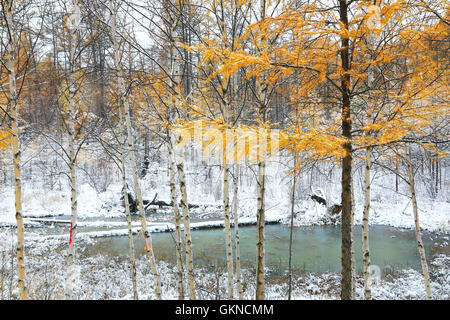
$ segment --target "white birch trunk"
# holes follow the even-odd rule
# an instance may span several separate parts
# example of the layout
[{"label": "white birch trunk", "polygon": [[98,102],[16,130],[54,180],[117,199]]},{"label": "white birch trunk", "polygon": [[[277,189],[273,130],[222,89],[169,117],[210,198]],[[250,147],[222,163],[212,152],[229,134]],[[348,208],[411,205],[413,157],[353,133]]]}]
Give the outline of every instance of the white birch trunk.
[{"label": "white birch trunk", "polygon": [[76,138],[76,129],[77,107],[75,104],[75,96],[76,92],[75,85],[75,56],[76,38],[78,33],[77,28],[73,27],[70,31],[70,53],[69,57],[70,67],[69,92],[70,118],[70,122],[68,126],[69,144],[70,185],[71,187],[71,216],[70,235],[68,253],[66,288],[65,296],[68,300],[72,299],[73,284],[75,275],[75,266],[74,264],[76,251],[75,242],[77,231],[77,192],[76,169],[76,156],[75,152]]},{"label": "white birch trunk", "polygon": [[[181,159],[177,159],[175,152],[173,155],[176,166],[179,179],[181,198],[181,205],[183,214],[184,232],[184,242],[186,257],[186,262],[187,280],[189,292],[189,297],[192,301],[196,299],[194,275],[192,244],[192,240],[191,236],[189,211],[187,198],[186,181],[183,163]],[[180,88],[180,78],[179,69],[177,65],[175,41],[176,41],[176,20],[170,26],[170,40],[171,72],[170,70],[173,91],[172,94],[172,108],[177,109],[177,105],[180,103],[179,98],[182,94]],[[170,114],[171,110],[169,110],[169,123],[170,121]],[[175,201],[172,205],[176,205]],[[180,246],[179,245],[181,251],[181,244]]]},{"label": "white birch trunk", "polygon": [[297,161],[297,156],[295,150],[294,151],[294,161],[293,168],[294,166],[293,175],[293,181],[291,199],[291,210],[290,229],[289,250],[289,263],[288,261],[289,269],[288,296],[288,300],[291,300],[292,288],[292,257],[293,237],[294,215],[295,204],[295,200],[296,178],[297,173],[296,169]]},{"label": "white birch trunk", "polygon": [[238,207],[238,193],[239,183],[240,167],[238,161],[236,157],[235,166],[235,177],[234,181],[233,202],[233,215],[234,219],[235,239],[235,245],[236,267],[236,280],[239,297],[239,300],[243,300],[243,288],[241,280],[241,273],[240,250],[240,243],[239,230]]},{"label": "white birch trunk", "polygon": [[[224,144],[223,153],[223,166],[224,174],[223,178],[224,192],[224,225],[225,231],[226,251],[226,255],[228,278],[228,297],[231,301],[234,297],[233,267],[232,246],[231,242],[230,221],[229,191],[229,167],[227,163],[226,154],[226,148]],[[226,139],[226,133],[223,134],[224,139]]]},{"label": "white birch trunk", "polygon": [[[370,188],[371,182],[370,177],[371,165],[372,147],[369,145],[366,149],[364,176],[364,204],[362,228],[362,238],[363,260],[364,293],[365,300],[371,300],[371,287],[372,281],[370,273],[370,261],[369,238],[369,225],[370,203],[371,197]],[[370,87],[374,87],[374,82],[375,76],[373,67],[368,69],[368,83]],[[375,43],[378,39],[378,36],[374,33],[370,33],[368,36],[368,42],[371,48],[375,49]],[[372,101],[368,108],[367,117],[369,123],[373,122],[372,118],[373,106],[375,106],[375,101]],[[369,60],[374,60],[370,51],[366,58]],[[367,140],[370,141],[370,131],[366,131]],[[370,97],[371,101],[374,98]]]},{"label": "white birch trunk", "polygon": [[173,151],[172,144],[170,140],[169,147],[169,156],[170,186],[170,190],[172,206],[174,212],[175,232],[176,251],[177,267],[177,280],[178,300],[184,300],[184,294],[183,273],[182,250],[181,225],[181,215],[179,209],[176,195],[175,180],[175,167]]},{"label": "white birch trunk", "polygon": [[370,270],[369,272],[370,264],[369,237],[369,224],[370,202],[370,184],[371,152],[371,147],[366,147],[366,154],[364,176],[364,197],[365,195],[362,227],[362,235],[363,257],[363,264],[364,286],[364,295],[366,300],[371,300],[371,287]]},{"label": "white birch trunk", "polygon": [[[147,223],[145,213],[145,209],[143,204],[143,200],[138,178],[134,148],[134,144],[132,135],[130,113],[129,106],[126,96],[124,100],[125,115],[128,139],[129,158],[132,171],[138,206],[140,213],[141,231],[144,237],[146,244],[146,252],[151,265],[153,275],[154,279],[154,290],[156,298],[159,300],[161,299],[161,287],[159,274],[157,268],[156,261],[154,255],[151,236],[147,229]],[[120,92],[124,93],[126,91],[122,83]]]},{"label": "white birch trunk", "polygon": [[[121,156],[122,185],[123,191],[125,213],[127,222],[129,241],[130,270],[133,288],[133,294],[134,300],[138,300],[135,257],[131,215],[128,197],[128,194],[126,178],[127,149],[126,147],[127,137],[124,119],[123,111],[121,106],[123,102],[122,98],[124,97],[120,96],[119,103],[119,108],[120,132],[119,136],[122,137]],[[113,43],[115,63],[117,65],[119,65],[118,56],[118,45],[115,37],[116,31],[115,12],[111,1],[110,6],[112,13],[113,11],[112,25]]]},{"label": "white birch trunk", "polygon": [[427,297],[427,300],[431,300],[432,298],[430,286],[430,281],[428,267],[426,259],[426,255],[421,235],[421,231],[419,222],[418,209],[417,201],[415,191],[414,177],[411,164],[409,152],[406,150],[406,159],[408,170],[409,182],[411,194],[411,198],[413,207],[413,211],[415,224],[416,236],[421,263],[424,279],[425,288]]},{"label": "white birch trunk", "polygon": [[15,62],[14,50],[15,42],[14,36],[13,13],[15,5],[14,0],[11,0],[6,3],[6,20],[8,24],[9,35],[7,49],[6,67],[8,72],[9,86],[9,98],[8,103],[11,111],[12,123],[12,148],[14,168],[15,186],[15,205],[17,228],[17,247],[16,252],[18,267],[18,280],[20,299],[23,300],[27,300],[26,279],[24,260],[24,234],[22,208],[21,172],[20,164],[21,154],[19,143],[18,112],[17,100]]},{"label": "white birch trunk", "polygon": [[73,284],[75,275],[75,267],[74,263],[75,257],[75,241],[77,230],[77,196],[76,183],[75,154],[74,145],[75,143],[74,132],[71,132],[69,139],[70,172],[71,198],[71,221],[70,234],[68,254],[67,273],[66,286],[66,291],[65,295],[68,300],[72,299]]},{"label": "white birch trunk", "polygon": [[[227,273],[228,285],[228,296],[229,300],[234,300],[234,291],[233,268],[233,262],[232,249],[230,221],[230,208],[229,181],[229,168],[227,156],[229,152],[228,151],[228,147],[229,141],[227,141],[228,136],[227,133],[227,129],[226,127],[222,133],[222,153],[223,175],[223,195],[224,217],[225,246],[226,248]],[[227,117],[228,109],[230,109],[230,104],[225,102],[224,107],[224,120],[227,121]]]},{"label": "white birch trunk", "polygon": [[187,199],[186,182],[183,163],[178,161],[177,166],[177,170],[180,182],[181,200],[181,204],[183,212],[184,230],[185,235],[184,239],[186,258],[187,282],[188,280],[189,295],[191,300],[195,300],[196,298],[194,276],[193,257],[192,246],[192,242],[190,230],[190,221],[188,204]]},{"label": "white birch trunk", "polygon": [[[351,261],[352,283],[352,300],[356,300],[356,268],[355,255],[354,244],[353,235],[352,233],[351,242]],[[354,182],[353,172],[352,171],[351,178],[351,196],[352,200],[351,225],[353,230],[354,221],[355,207]]]},{"label": "white birch trunk", "polygon": [[122,148],[122,156],[121,163],[123,192],[125,212],[126,216],[128,232],[129,240],[130,270],[133,288],[133,294],[134,300],[138,300],[137,284],[136,277],[135,255],[134,250],[134,244],[133,237],[131,216],[128,197],[126,178],[126,170],[125,165],[126,161],[125,148]]},{"label": "white birch trunk", "polygon": [[257,206],[257,241],[256,245],[257,249],[256,266],[257,287],[256,290],[256,300],[264,300],[265,292],[264,264],[264,235],[265,213],[265,162],[261,160],[258,164],[258,177]]},{"label": "white birch trunk", "polygon": [[[175,178],[175,162],[174,145],[169,130],[168,130],[167,134],[169,141],[168,145],[169,149],[169,159],[170,189],[172,206],[174,213],[174,219],[176,232],[175,237],[177,261],[177,280],[178,300],[184,300],[183,266],[182,253],[181,221],[181,216],[176,195]],[[167,117],[169,123],[172,123],[172,112],[177,109],[178,99],[179,95],[181,94],[179,85],[180,77],[178,63],[176,56],[175,43],[176,33],[176,20],[170,26],[170,68],[171,82],[173,91],[170,91],[171,105],[168,109],[168,113]],[[195,298],[195,293],[190,292],[191,299]],[[190,282],[189,287],[194,289],[194,284]],[[188,282],[191,281],[188,274]]]}]

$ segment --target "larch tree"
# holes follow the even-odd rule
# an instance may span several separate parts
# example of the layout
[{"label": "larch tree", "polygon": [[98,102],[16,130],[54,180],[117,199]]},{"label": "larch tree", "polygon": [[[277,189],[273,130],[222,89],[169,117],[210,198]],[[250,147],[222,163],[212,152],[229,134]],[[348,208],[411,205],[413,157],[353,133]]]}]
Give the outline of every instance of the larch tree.
[{"label": "larch tree", "polygon": [[[413,125],[405,126],[405,117],[413,117],[413,102],[422,99],[431,82],[442,75],[433,68],[424,69],[423,57],[412,39],[422,34],[417,16],[417,7],[398,2],[381,4],[380,13],[380,28],[376,32],[383,32],[381,39],[368,58],[371,46],[366,40],[371,31],[365,21],[373,16],[370,10],[371,2],[356,2],[341,0],[332,5],[316,1],[310,4],[288,3],[279,10],[279,15],[262,19],[248,28],[254,36],[257,30],[261,30],[260,48],[254,53],[241,51],[230,53],[226,65],[232,65],[234,70],[244,67],[254,66],[259,76],[277,72],[285,76],[295,74],[299,81],[295,98],[303,101],[304,106],[301,110],[299,129],[294,135],[293,141],[296,151],[334,157],[341,162],[341,224],[342,231],[341,258],[342,266],[341,299],[352,299],[354,295],[354,266],[352,254],[353,238],[353,221],[352,172],[355,150],[388,143],[402,138]],[[372,101],[368,109],[372,113],[370,124],[363,120],[362,126],[359,117],[363,114],[362,101],[370,90]],[[263,40],[275,35],[284,41],[264,46]],[[372,72],[376,75],[371,90],[367,89],[367,75]],[[440,113],[438,106],[428,107],[426,118]],[[386,78],[385,72],[398,76],[398,72],[402,73],[401,77]],[[400,67],[402,62],[407,62],[408,72]],[[413,59],[408,60],[404,57],[410,55]],[[261,13],[265,6],[261,2]],[[258,293],[262,292],[262,281]],[[372,137],[365,135],[369,130]],[[260,191],[259,199],[264,200]],[[263,187],[263,183],[259,182],[259,188]],[[353,124],[356,115],[358,122]]]}]

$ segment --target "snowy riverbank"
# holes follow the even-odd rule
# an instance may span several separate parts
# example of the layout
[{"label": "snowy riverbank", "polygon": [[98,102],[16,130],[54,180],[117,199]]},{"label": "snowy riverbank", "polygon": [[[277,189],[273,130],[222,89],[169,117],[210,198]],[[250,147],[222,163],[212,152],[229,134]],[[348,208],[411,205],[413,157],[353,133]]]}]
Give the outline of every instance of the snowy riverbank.
[{"label": "snowy riverbank", "polygon": [[[132,299],[132,286],[129,274],[129,263],[127,259],[107,256],[100,252],[94,256],[85,257],[77,263],[76,281],[74,299]],[[60,239],[48,239],[27,245],[26,252],[26,263],[28,290],[31,299],[64,299],[65,269],[67,250],[60,247]],[[395,271],[383,276],[378,286],[373,288],[372,294],[374,299],[422,299],[426,297],[421,273],[413,269]],[[325,273],[319,274],[306,273],[293,276],[293,299],[339,299],[340,277],[339,273]],[[2,261],[1,276],[5,279],[0,290],[1,299],[18,298],[17,282],[17,274],[14,269],[15,261],[14,241],[16,240],[13,229],[2,229],[0,233],[0,245],[6,250],[1,252]],[[211,270],[195,267],[195,277],[198,299],[207,299],[226,298],[226,273],[222,272],[221,266]],[[439,255],[430,261],[431,288],[434,299],[449,299],[450,285],[450,257]],[[147,257],[143,256],[136,260],[139,299],[154,299],[153,288],[153,279]],[[163,299],[177,299],[176,283],[176,266],[160,260],[158,267],[161,279]],[[270,270],[266,270],[266,299],[286,299],[287,293],[286,275],[273,276]],[[244,282],[244,299],[253,299],[255,292],[254,272],[244,268],[242,278]],[[357,299],[363,299],[363,283],[361,275],[357,275]]]},{"label": "snowy riverbank", "polygon": [[[121,193],[120,185],[112,184],[106,192],[98,193],[86,183],[79,187],[78,208],[80,223],[85,219],[94,219],[98,220],[124,217],[120,199]],[[25,187],[23,193],[23,213],[25,217],[54,217],[64,215],[70,215],[70,196],[68,190],[55,190],[44,192],[42,188],[29,188]],[[394,227],[413,229],[414,225],[411,204],[408,198],[398,195],[390,195],[389,200],[379,196],[376,191],[371,204],[370,225],[386,225]],[[450,226],[450,203],[441,200],[419,199],[419,210],[421,227],[425,230],[447,232]],[[327,223],[327,211],[326,207],[309,199],[301,199],[296,202],[295,210],[296,214],[295,226],[321,225]],[[217,220],[221,218],[221,199],[216,200],[210,197],[206,197],[195,188],[189,193],[189,202],[202,205],[202,208],[191,209],[192,216],[202,219]],[[266,203],[266,218],[270,221],[280,219],[285,223],[289,222],[289,217],[291,211],[289,198],[287,193],[273,195],[269,187]],[[13,188],[4,188],[0,196],[0,225],[15,225],[14,196]],[[241,219],[245,218],[256,219],[256,198],[250,189],[241,189],[239,215]],[[361,197],[356,197],[355,224],[361,224],[363,203]],[[164,186],[157,190],[144,192],[144,197],[151,200],[156,192],[160,195],[167,195],[168,189]],[[27,226],[36,225],[31,219],[25,222]],[[165,208],[168,220],[170,220],[170,208]],[[168,201],[167,197],[158,196],[158,199]],[[329,200],[333,203],[333,198],[338,199],[337,194]],[[116,224],[121,224],[117,220]]]}]

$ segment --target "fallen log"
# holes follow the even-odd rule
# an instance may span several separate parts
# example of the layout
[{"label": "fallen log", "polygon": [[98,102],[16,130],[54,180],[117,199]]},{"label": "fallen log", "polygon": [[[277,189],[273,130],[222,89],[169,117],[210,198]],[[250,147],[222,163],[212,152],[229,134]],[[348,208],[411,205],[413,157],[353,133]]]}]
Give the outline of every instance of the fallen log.
[{"label": "fallen log", "polygon": [[[149,207],[149,206],[154,205],[160,207],[158,208],[166,207],[170,207],[172,206],[172,202],[166,202],[162,200],[156,200],[158,195],[157,193],[152,201],[146,200],[144,198],[143,202],[146,212]],[[131,194],[133,193],[128,192],[127,195],[128,195],[128,199],[130,210],[130,212],[134,214],[138,212],[138,204],[136,198]],[[198,208],[199,206],[200,205],[192,204],[188,204],[188,208]],[[123,196],[122,195],[121,200],[123,200]],[[181,206],[181,202],[179,205]]]},{"label": "fallen log", "polygon": [[313,195],[310,195],[311,199],[317,202],[322,205],[326,206],[327,205],[326,200],[322,197],[315,194],[311,194]]}]

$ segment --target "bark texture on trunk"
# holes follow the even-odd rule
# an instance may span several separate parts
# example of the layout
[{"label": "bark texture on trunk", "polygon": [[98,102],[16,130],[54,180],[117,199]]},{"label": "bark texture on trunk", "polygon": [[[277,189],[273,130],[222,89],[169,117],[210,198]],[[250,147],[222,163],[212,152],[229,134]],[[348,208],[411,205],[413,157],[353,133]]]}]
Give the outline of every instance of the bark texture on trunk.
[{"label": "bark texture on trunk", "polygon": [[239,300],[243,300],[243,288],[241,280],[241,273],[240,250],[240,245],[239,228],[238,223],[239,225],[238,212],[238,195],[239,183],[240,167],[238,161],[236,157],[235,166],[235,177],[234,181],[233,202],[233,215],[234,219],[235,239],[235,245],[236,267],[236,279],[237,287],[239,295]]},{"label": "bark texture on trunk", "polygon": [[[266,141],[262,141],[261,139],[266,139],[265,133],[261,134],[264,138],[260,136],[256,147],[258,151],[258,159],[257,198],[257,217],[256,262],[256,300],[265,300],[265,263],[264,240],[265,208],[265,153],[266,149],[261,146],[266,145]],[[261,74],[257,82],[258,88],[258,119],[261,123],[265,123],[265,114],[267,103],[266,99],[267,87],[265,80],[265,76]],[[262,22],[265,18],[266,8],[266,0],[260,0],[260,19]],[[265,41],[265,36],[260,40],[263,44]]]},{"label": "bark texture on trunk", "polygon": [[[138,202],[138,208],[140,213],[141,231],[144,237],[146,244],[146,252],[151,265],[153,275],[154,279],[154,290],[156,298],[159,300],[161,299],[161,287],[159,274],[157,268],[156,262],[153,251],[152,242],[151,236],[147,229],[147,224],[145,211],[140,185],[139,183],[135,156],[133,139],[131,129],[130,111],[127,99],[125,97],[124,102],[128,140],[128,144],[130,163],[132,171],[136,195]],[[122,85],[123,91],[125,89]]]},{"label": "bark texture on trunk", "polygon": [[297,172],[296,170],[297,158],[294,150],[294,162],[293,181],[291,199],[291,209],[290,228],[289,249],[289,257],[288,264],[289,272],[288,277],[289,275],[288,284],[288,300],[291,300],[292,286],[292,257],[293,237],[294,215],[295,204],[295,200],[296,178]]},{"label": "bark texture on trunk", "polygon": [[[131,275],[133,287],[133,296],[135,300],[138,300],[137,284],[136,277],[135,255],[134,250],[134,244],[132,228],[132,224],[129,199],[128,194],[126,176],[126,165],[125,167],[127,157],[126,152],[127,152],[126,147],[127,136],[125,130],[122,108],[119,107],[120,121],[120,135],[122,137],[121,158],[122,184],[123,191],[124,205],[127,223],[129,242],[130,268]],[[115,30],[115,23],[113,23],[114,28]]]},{"label": "bark texture on trunk", "polygon": [[6,63],[6,68],[8,73],[9,87],[9,97],[8,101],[10,113],[12,118],[11,124],[12,132],[12,148],[14,169],[15,187],[15,213],[17,225],[17,246],[16,253],[18,268],[18,280],[20,299],[23,300],[27,300],[26,278],[24,258],[24,233],[22,209],[21,171],[20,165],[21,157],[21,153],[19,143],[19,133],[17,97],[15,59],[14,50],[15,44],[13,18],[15,4],[15,0],[11,0],[6,3],[6,20],[9,32],[8,39]]},{"label": "bark texture on trunk", "polygon": [[174,212],[175,234],[176,251],[177,269],[177,280],[178,300],[184,300],[183,270],[182,251],[181,223],[181,215],[179,210],[177,198],[176,194],[175,179],[175,164],[173,151],[171,142],[169,148],[169,156],[170,186],[170,190],[172,206]]},{"label": "bark texture on trunk", "polygon": [[130,208],[129,204],[128,197],[125,168],[125,150],[122,150],[121,171],[122,169],[122,185],[123,191],[124,205],[127,223],[129,242],[130,266],[130,270],[133,288],[133,294],[134,300],[138,300],[137,284],[136,277],[136,269],[135,262],[134,245],[132,227]]},{"label": "bark texture on trunk", "polygon": [[[352,299],[356,299],[356,267],[355,254],[353,237],[352,236],[351,243],[351,260],[352,280]],[[352,207],[351,218],[351,225],[353,229],[354,223],[355,203],[354,184],[353,173],[352,171],[351,186]]]},{"label": "bark texture on trunk", "polygon": [[412,166],[410,159],[409,151],[406,151],[406,159],[408,170],[409,183],[411,194],[411,198],[412,202],[415,225],[417,244],[421,262],[422,270],[424,278],[424,283],[427,297],[427,300],[431,300],[432,298],[430,286],[430,281],[428,267],[426,259],[426,255],[421,235],[421,231],[419,221],[418,209],[417,200],[415,192],[414,176]]},{"label": "bark texture on trunk", "polygon": [[[128,151],[126,147],[128,138],[126,132],[126,130],[124,118],[123,111],[121,107],[123,101],[119,101],[120,130],[120,134],[118,135],[122,138],[121,145],[121,162],[120,162],[122,174],[122,182],[124,205],[125,213],[126,217],[129,240],[130,270],[133,288],[133,294],[134,300],[139,300],[137,289],[136,270],[135,259],[134,244],[132,228],[132,224],[129,200],[127,186],[126,168],[127,158],[127,153]],[[116,31],[115,14],[112,23],[112,30],[114,41],[113,48],[114,46],[114,52],[115,64],[119,66],[118,55],[118,44],[115,38]],[[111,3],[111,10],[115,10],[114,9]]]},{"label": "bark texture on trunk", "polygon": [[264,269],[265,261],[264,242],[264,235],[265,213],[265,162],[261,160],[258,164],[258,183],[257,206],[257,241],[256,248],[257,246],[256,268],[257,285],[256,292],[256,300],[264,300],[265,296],[265,284]]},{"label": "bark texture on trunk", "polygon": [[[187,282],[189,293],[189,297],[192,301],[196,299],[194,275],[192,244],[190,225],[189,208],[187,198],[186,181],[183,163],[181,159],[177,159],[175,152],[173,155],[179,180],[181,197],[181,208],[183,213],[184,233],[184,241],[186,261]],[[169,123],[171,123],[171,115],[173,111],[178,110],[179,112],[178,106],[181,105],[181,80],[179,64],[180,61],[177,56],[176,43],[177,36],[176,32],[177,24],[177,19],[174,19],[170,25],[170,39],[168,39],[170,43],[169,51],[170,51],[170,70],[172,90],[171,93],[171,106],[169,109]],[[177,203],[173,200],[171,200],[173,204]],[[179,277],[177,281],[181,281]],[[176,216],[175,209],[174,212]]]},{"label": "bark texture on trunk", "polygon": [[75,150],[74,149],[75,139],[73,131],[69,138],[70,173],[71,199],[71,219],[70,234],[68,255],[66,287],[66,299],[72,299],[73,284],[75,275],[75,267],[74,263],[75,257],[75,242],[77,231],[77,201],[76,178],[76,172],[75,165],[76,165]]},{"label": "bark texture on trunk", "polygon": [[[353,273],[352,275],[352,237],[353,233],[352,226],[352,194],[351,190],[352,170],[352,153],[351,132],[352,126],[350,104],[350,57],[349,38],[342,36],[341,41],[341,47],[340,54],[343,73],[341,77],[342,105],[341,115],[342,127],[342,134],[346,141],[343,146],[344,152],[342,162],[342,173],[341,182],[342,190],[341,194],[342,214],[341,213],[342,221],[341,226],[342,230],[341,257],[342,270],[341,291],[341,300],[352,300]],[[342,24],[342,28],[348,29],[348,5],[346,0],[339,0],[339,6],[340,20]]]},{"label": "bark texture on trunk", "polygon": [[233,261],[232,252],[230,218],[229,193],[229,168],[225,159],[224,164],[224,175],[223,179],[224,189],[224,219],[226,254],[227,265],[228,279],[228,297],[231,301],[234,297],[234,293],[233,286],[234,288],[233,273]]},{"label": "bark texture on trunk", "polygon": [[70,67],[69,99],[70,109],[70,122],[68,126],[69,146],[70,181],[71,193],[71,217],[70,234],[67,265],[66,290],[65,295],[66,299],[72,299],[73,284],[74,280],[76,267],[74,263],[76,251],[75,244],[77,229],[77,191],[76,168],[76,154],[75,149],[76,145],[77,123],[76,124],[77,114],[77,107],[75,104],[75,96],[76,92],[75,85],[75,51],[78,32],[76,27],[72,26],[70,33],[70,53],[69,57]]},{"label": "bark texture on trunk", "polygon": [[[227,265],[228,281],[228,297],[230,300],[234,299],[234,291],[233,268],[232,246],[231,237],[230,217],[229,190],[229,169],[227,156],[228,152],[228,144],[227,137],[230,136],[226,134],[226,130],[222,133],[223,143],[222,149],[223,177],[223,194],[224,216],[224,226],[225,236],[226,256]],[[225,108],[229,107],[227,105]]]},{"label": "bark texture on trunk", "polygon": [[371,182],[370,179],[371,157],[371,147],[366,148],[366,153],[364,175],[364,206],[362,228],[362,236],[363,258],[363,264],[364,286],[364,296],[366,300],[371,300],[371,287],[370,270],[369,272],[370,264],[369,237],[369,224],[370,202],[370,186]]},{"label": "bark texture on trunk", "polygon": [[[181,221],[181,216],[176,195],[175,174],[175,160],[174,145],[169,130],[168,130],[167,134],[169,142],[169,162],[170,189],[172,206],[174,213],[174,219],[176,231],[175,237],[177,261],[177,280],[178,300],[184,300],[183,266],[182,253]],[[177,58],[177,53],[175,41],[176,41],[176,36],[177,20],[173,20],[169,27],[170,27],[170,70],[172,89],[169,94],[171,100],[171,104],[168,108],[168,113],[167,117],[169,123],[172,123],[172,114],[177,108],[181,94],[180,85],[181,80],[179,62]]]},{"label": "bark texture on trunk", "polygon": [[189,290],[189,294],[191,301],[196,299],[195,287],[194,274],[193,259],[192,244],[192,240],[190,230],[190,221],[188,204],[187,200],[187,196],[184,167],[182,162],[177,163],[177,164],[177,170],[179,177],[180,182],[181,200],[181,204],[183,212],[184,229],[185,237],[184,236],[185,244],[186,262],[187,278]]}]

